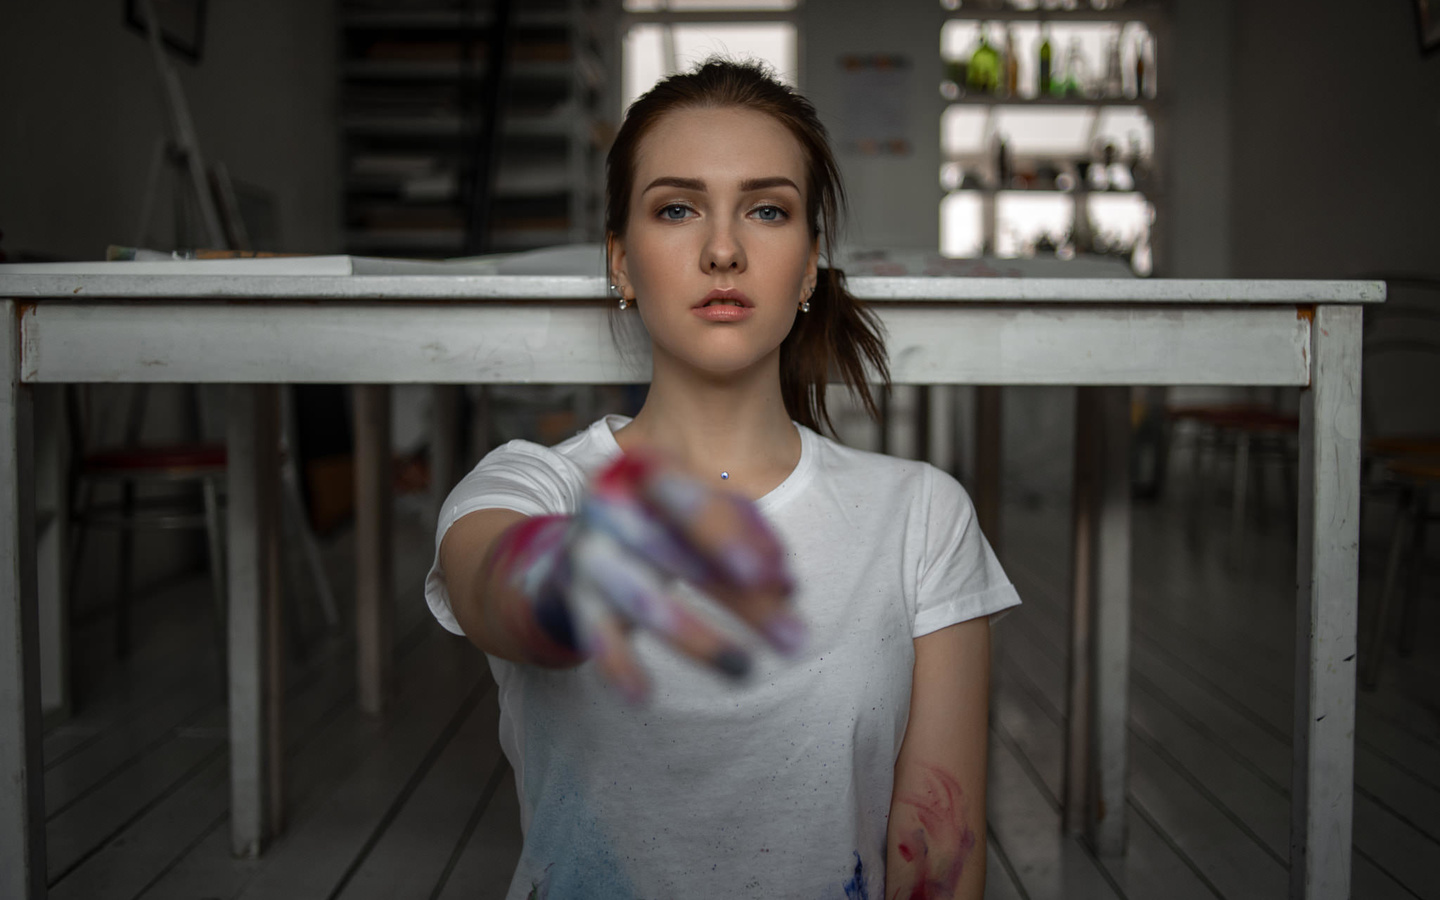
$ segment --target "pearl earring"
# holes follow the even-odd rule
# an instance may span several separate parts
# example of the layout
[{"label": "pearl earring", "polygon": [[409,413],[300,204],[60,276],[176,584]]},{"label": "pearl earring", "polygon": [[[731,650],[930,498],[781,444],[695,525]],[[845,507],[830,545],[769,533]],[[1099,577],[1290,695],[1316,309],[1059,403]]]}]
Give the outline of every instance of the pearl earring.
[{"label": "pearl earring", "polygon": [[628,306],[628,302],[626,298],[622,295],[619,300],[618,306],[620,310],[625,310]]},{"label": "pearl earring", "polygon": [[810,310],[809,298],[814,288],[807,288],[803,299],[800,305],[800,311],[807,314]]}]

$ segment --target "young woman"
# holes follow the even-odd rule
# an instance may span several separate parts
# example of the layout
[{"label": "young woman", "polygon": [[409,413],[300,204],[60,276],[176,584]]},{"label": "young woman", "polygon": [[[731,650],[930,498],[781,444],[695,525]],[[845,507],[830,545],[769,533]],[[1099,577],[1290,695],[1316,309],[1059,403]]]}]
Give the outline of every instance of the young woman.
[{"label": "young woman", "polygon": [[842,273],[818,265],[831,248],[843,195],[825,133],[810,103],[757,67],[713,60],[694,72],[666,79],[631,106],[608,157],[606,251],[620,315],[640,316],[653,348],[653,378],[643,407],[633,419],[610,415],[552,449],[516,440],[493,451],[451,492],[440,522],[426,597],[438,620],[488,653],[499,690],[502,745],[516,773],[526,841],[508,898],[979,898],[983,892],[989,615],[1020,602],[977,526],[969,499],[955,480],[927,464],[853,450],[824,437],[826,383],[836,371],[874,414],[864,364],[888,381],[884,350],[871,317],[846,290]]}]

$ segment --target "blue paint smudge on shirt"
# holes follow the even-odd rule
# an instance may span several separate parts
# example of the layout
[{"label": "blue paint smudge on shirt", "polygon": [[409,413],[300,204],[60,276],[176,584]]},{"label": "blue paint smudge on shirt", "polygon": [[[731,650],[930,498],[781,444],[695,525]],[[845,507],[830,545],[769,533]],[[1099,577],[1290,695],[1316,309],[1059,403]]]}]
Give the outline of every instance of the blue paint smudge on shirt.
[{"label": "blue paint smudge on shirt", "polygon": [[858,851],[852,851],[855,857],[855,866],[852,878],[843,884],[846,900],[869,900],[868,886],[864,871],[863,861]]}]

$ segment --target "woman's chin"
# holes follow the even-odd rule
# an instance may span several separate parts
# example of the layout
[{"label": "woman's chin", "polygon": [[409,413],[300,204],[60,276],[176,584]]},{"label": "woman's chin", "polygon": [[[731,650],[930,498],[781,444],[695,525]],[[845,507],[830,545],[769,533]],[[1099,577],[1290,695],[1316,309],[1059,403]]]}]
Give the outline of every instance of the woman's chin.
[{"label": "woman's chin", "polygon": [[737,348],[732,352],[726,352],[717,348],[709,348],[709,352],[669,354],[683,369],[719,380],[726,380],[742,377],[764,366],[767,359],[774,351],[758,353],[752,348]]}]

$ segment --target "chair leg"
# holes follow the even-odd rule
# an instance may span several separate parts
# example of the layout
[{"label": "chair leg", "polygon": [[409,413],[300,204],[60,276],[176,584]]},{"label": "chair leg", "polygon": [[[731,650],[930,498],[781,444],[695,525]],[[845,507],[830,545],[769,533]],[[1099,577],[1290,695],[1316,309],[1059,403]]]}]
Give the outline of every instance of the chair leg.
[{"label": "chair leg", "polygon": [[282,513],[292,521],[305,559],[306,565],[314,582],[316,593],[328,631],[335,631],[339,626],[338,609],[314,533],[310,528],[300,496],[296,477],[285,477],[293,473],[282,473]]},{"label": "chair leg", "polygon": [[223,522],[219,507],[216,480],[208,477],[202,480],[202,489],[213,603],[216,638],[221,674],[221,686],[225,684],[228,676],[227,659],[227,614],[228,606],[226,588],[227,581]]},{"label": "chair leg", "polygon": [[1409,557],[1409,580],[1408,589],[1401,600],[1401,628],[1398,643],[1399,655],[1407,657],[1413,652],[1418,618],[1419,599],[1423,585],[1428,509],[1428,494],[1423,488],[1415,491],[1412,503],[1412,539]]},{"label": "chair leg", "polygon": [[1407,488],[1402,491],[1393,529],[1384,582],[1379,599],[1372,616],[1368,645],[1361,671],[1361,686],[1367,690],[1373,690],[1376,684],[1390,615],[1389,610],[1399,578],[1407,528],[1411,528],[1412,491]]},{"label": "chair leg", "polygon": [[1286,520],[1289,524],[1289,530],[1292,536],[1297,535],[1298,525],[1298,500],[1299,496],[1298,473],[1298,459],[1299,455],[1298,438],[1292,435],[1284,440],[1281,447],[1287,513]]},{"label": "chair leg", "polygon": [[1204,507],[1205,493],[1203,485],[1206,477],[1205,467],[1203,461],[1210,435],[1208,428],[1198,422],[1192,422],[1191,439],[1191,457],[1189,463],[1189,472],[1187,528],[1193,545],[1201,532],[1201,520]]},{"label": "chair leg", "polygon": [[116,628],[115,633],[117,658],[128,659],[131,647],[131,597],[133,585],[133,554],[134,532],[129,523],[134,514],[135,488],[132,482],[127,481],[122,485],[121,514],[124,525],[120,528],[117,591],[115,607]]},{"label": "chair leg", "polygon": [[1272,523],[1271,511],[1269,506],[1274,463],[1278,462],[1282,451],[1276,438],[1272,434],[1261,438],[1254,464],[1254,473],[1257,520],[1257,528],[1262,533],[1269,533]]},{"label": "chair leg", "polygon": [[1235,435],[1236,448],[1233,474],[1231,538],[1232,558],[1238,560],[1243,550],[1247,508],[1247,498],[1249,478],[1250,435],[1242,430]]}]

